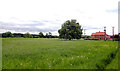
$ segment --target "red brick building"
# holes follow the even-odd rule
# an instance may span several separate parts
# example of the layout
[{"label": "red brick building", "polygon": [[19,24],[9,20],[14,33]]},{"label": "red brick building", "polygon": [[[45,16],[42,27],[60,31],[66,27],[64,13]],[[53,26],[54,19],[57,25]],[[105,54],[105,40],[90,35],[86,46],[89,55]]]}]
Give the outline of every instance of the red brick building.
[{"label": "red brick building", "polygon": [[95,32],[97,33],[92,33],[91,38],[92,39],[104,40],[105,39],[105,35],[106,35],[106,39],[109,40],[113,39],[109,37],[111,36],[109,36],[106,34],[104,33],[106,32]]}]

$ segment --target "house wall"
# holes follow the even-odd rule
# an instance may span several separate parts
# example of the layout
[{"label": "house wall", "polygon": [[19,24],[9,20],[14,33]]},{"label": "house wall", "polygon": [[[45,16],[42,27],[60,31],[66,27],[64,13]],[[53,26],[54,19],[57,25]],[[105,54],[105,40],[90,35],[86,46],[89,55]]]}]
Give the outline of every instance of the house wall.
[{"label": "house wall", "polygon": [[[101,40],[104,40],[104,35],[91,35],[91,40],[93,38]],[[106,36],[106,39],[108,40],[112,39],[108,36]]]},{"label": "house wall", "polygon": [[100,40],[104,40],[104,38],[106,34],[106,38],[108,40],[111,40],[110,36],[107,35],[107,34],[104,33],[106,32],[95,32],[97,33],[92,33],[91,38],[92,40],[94,38]]},{"label": "house wall", "polygon": [[92,35],[91,38],[99,39],[100,40],[104,40],[104,35]]}]

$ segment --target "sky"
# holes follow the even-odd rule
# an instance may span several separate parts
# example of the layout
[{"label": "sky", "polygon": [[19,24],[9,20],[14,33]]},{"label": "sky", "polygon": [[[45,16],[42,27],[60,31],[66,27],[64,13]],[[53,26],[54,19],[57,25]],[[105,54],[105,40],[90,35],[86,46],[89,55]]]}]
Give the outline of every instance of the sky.
[{"label": "sky", "polygon": [[[114,29],[114,33],[117,34],[118,32],[118,1],[120,1],[120,0],[0,0],[0,33],[7,32],[5,31],[10,31],[13,33],[24,33],[29,32],[32,34],[39,34],[37,33],[42,32],[45,34],[49,32],[50,32],[54,35],[59,35],[58,33],[58,29],[60,29],[62,24],[67,20],[76,19],[82,27],[84,29],[86,29],[85,33],[87,34],[85,35],[90,35],[93,33],[101,31],[102,33],[104,30],[104,26],[106,26],[106,31],[108,35],[112,35],[112,27],[116,27]],[[83,32],[84,34],[84,31]]]}]

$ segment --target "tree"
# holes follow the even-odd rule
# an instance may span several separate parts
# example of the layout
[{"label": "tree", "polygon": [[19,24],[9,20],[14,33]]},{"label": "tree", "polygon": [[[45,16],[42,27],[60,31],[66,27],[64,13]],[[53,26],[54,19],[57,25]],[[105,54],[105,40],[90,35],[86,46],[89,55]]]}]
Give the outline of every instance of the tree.
[{"label": "tree", "polygon": [[120,36],[119,35],[115,35],[113,36],[115,41],[119,41]]},{"label": "tree", "polygon": [[30,38],[31,36],[29,32],[25,33],[25,38]]},{"label": "tree", "polygon": [[13,34],[9,31],[4,33],[3,32],[2,37],[13,37]]},{"label": "tree", "polygon": [[44,36],[42,32],[40,32],[39,35],[40,38],[43,38]]},{"label": "tree", "polygon": [[82,35],[82,30],[80,25],[78,24],[80,23],[76,23],[76,20],[70,20],[72,21],[68,20],[63,24],[62,25],[61,29],[58,30],[59,36],[59,38],[67,39],[71,40],[72,39],[80,39]]},{"label": "tree", "polygon": [[6,35],[8,34],[4,33],[3,32],[2,37],[6,38],[8,36]]},{"label": "tree", "polygon": [[50,31],[48,35],[49,37],[50,39],[52,37],[52,33]]},{"label": "tree", "polygon": [[49,38],[49,36],[47,32],[45,36],[47,38]]},{"label": "tree", "polygon": [[13,38],[15,36],[13,34],[9,34],[11,35],[9,36]]},{"label": "tree", "polygon": [[12,35],[13,34],[9,31],[7,32],[6,33],[7,37],[11,37]]},{"label": "tree", "polygon": [[48,33],[46,33],[45,37],[48,38],[52,38],[52,33],[50,32]]}]

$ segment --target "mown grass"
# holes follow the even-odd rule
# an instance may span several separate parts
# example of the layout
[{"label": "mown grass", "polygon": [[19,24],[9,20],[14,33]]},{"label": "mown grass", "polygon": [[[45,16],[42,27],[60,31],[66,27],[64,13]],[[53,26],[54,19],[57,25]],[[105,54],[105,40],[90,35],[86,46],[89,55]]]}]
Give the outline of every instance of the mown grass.
[{"label": "mown grass", "polygon": [[98,41],[82,40],[78,40],[66,41],[58,39],[53,39],[39,38],[41,39],[35,38],[3,38],[2,41],[3,42],[2,45],[3,65],[3,69],[96,69],[103,64],[103,68],[104,66],[105,68],[103,60],[107,59],[108,55],[109,55],[117,50],[117,45],[119,44],[115,41],[116,42],[108,41]]}]

